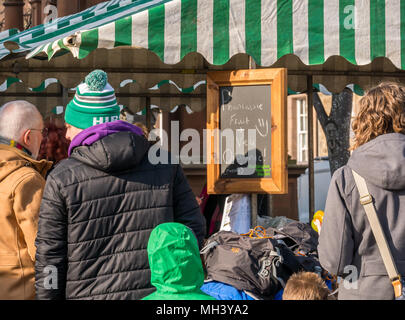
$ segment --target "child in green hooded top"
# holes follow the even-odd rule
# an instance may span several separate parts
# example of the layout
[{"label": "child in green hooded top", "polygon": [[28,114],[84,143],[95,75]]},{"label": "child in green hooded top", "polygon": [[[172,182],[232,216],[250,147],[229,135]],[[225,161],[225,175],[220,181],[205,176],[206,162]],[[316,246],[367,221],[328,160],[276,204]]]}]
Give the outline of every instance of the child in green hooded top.
[{"label": "child in green hooded top", "polygon": [[204,274],[197,241],[191,229],[184,225],[179,223],[164,223],[157,226],[151,233],[148,243],[147,248],[149,263],[151,271],[151,283],[157,290],[141,300],[215,300],[214,298],[204,293],[200,289],[204,281]]}]

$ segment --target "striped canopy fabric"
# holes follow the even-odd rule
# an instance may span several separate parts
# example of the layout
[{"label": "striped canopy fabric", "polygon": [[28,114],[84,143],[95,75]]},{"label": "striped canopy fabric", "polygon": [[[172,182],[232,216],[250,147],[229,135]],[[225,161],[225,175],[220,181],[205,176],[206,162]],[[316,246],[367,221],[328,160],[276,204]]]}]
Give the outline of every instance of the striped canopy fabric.
[{"label": "striped canopy fabric", "polygon": [[177,0],[167,1],[157,0],[135,1],[139,6],[136,13],[95,28],[91,25],[82,25],[81,29],[86,29],[68,37],[58,39],[38,47],[26,57],[32,57],[44,52],[50,59],[59,50],[69,50],[77,58],[83,58],[96,49],[103,48],[111,49],[118,46],[126,46],[149,49],[158,55],[162,61],[168,64],[175,64],[190,52],[199,52],[212,65],[223,65],[235,54],[246,53],[253,57],[259,66],[270,66],[283,56],[289,54],[295,54],[307,65],[323,64],[330,56],[340,55],[356,66],[368,64],[378,57],[387,57],[398,69],[405,69],[405,0]]},{"label": "striped canopy fabric", "polygon": [[139,11],[159,3],[163,3],[165,1],[152,1],[154,3],[148,3],[151,1],[132,0],[112,0],[98,4],[78,13],[63,17],[57,18],[50,22],[20,32],[16,29],[7,30],[0,33],[0,60],[5,58],[10,54],[9,50],[5,48],[4,43],[10,41],[17,43],[20,48],[12,52],[17,53],[29,52],[41,45],[60,39],[73,34],[79,30],[96,28],[105,24],[133,14]]},{"label": "striped canopy fabric", "polygon": [[15,35],[19,33],[19,30],[17,29],[8,29],[10,30],[6,30],[2,32],[0,32],[0,41],[4,41],[4,39],[10,38],[10,37]]}]

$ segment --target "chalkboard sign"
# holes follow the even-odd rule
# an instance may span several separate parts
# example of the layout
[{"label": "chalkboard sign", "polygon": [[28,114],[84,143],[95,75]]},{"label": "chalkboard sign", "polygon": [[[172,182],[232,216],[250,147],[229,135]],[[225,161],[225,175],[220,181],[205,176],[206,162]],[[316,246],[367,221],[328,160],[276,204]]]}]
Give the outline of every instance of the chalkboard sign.
[{"label": "chalkboard sign", "polygon": [[286,101],[287,95],[287,70],[282,68],[275,69],[261,69],[211,72],[207,73],[207,180],[207,191],[211,194],[249,193],[267,193],[282,194],[287,193]]},{"label": "chalkboard sign", "polygon": [[222,155],[221,168],[221,178],[271,178],[271,85],[263,85],[261,86],[232,86],[220,87],[220,128],[222,133],[229,128],[230,138],[225,134],[221,136],[221,151]]}]

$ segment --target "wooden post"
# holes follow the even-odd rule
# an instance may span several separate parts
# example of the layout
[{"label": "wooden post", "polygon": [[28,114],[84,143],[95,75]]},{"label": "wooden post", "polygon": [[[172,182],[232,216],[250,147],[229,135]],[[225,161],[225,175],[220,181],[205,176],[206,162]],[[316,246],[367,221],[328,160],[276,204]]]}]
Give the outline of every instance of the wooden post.
[{"label": "wooden post", "polygon": [[[251,226],[249,227],[254,228],[257,224],[257,217],[258,213],[257,204],[257,194],[251,194],[251,199],[250,197],[251,205]],[[256,69],[256,64],[254,60],[250,55],[249,57],[249,69]]]},{"label": "wooden post", "polygon": [[150,97],[146,97],[146,105],[145,103],[146,111],[146,127],[149,129],[147,130],[151,130],[151,106]]},{"label": "wooden post", "polygon": [[308,176],[309,180],[308,187],[309,185],[309,222],[311,222],[315,210],[314,207],[314,164],[314,140],[313,133],[314,135],[313,124],[313,78],[310,74],[307,78],[307,102],[308,120],[307,118],[308,124],[308,166],[309,172]]},{"label": "wooden post", "polygon": [[273,207],[274,199],[271,194],[267,194],[267,206],[268,216],[273,217],[274,217],[274,212]]},{"label": "wooden post", "polygon": [[66,107],[69,101],[69,89],[61,85],[60,85],[62,93],[62,99],[64,108]]}]

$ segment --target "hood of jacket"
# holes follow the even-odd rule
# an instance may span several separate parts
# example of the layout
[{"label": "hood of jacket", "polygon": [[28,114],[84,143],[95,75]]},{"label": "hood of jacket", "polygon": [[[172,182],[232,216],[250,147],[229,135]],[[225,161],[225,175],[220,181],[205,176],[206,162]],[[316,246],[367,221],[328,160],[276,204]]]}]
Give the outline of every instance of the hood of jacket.
[{"label": "hood of jacket", "polygon": [[134,167],[139,164],[149,149],[149,143],[143,134],[141,129],[126,122],[118,120],[113,122],[94,126],[84,130],[73,139],[69,148],[69,155],[75,159],[90,166],[106,172],[114,172],[123,171]]},{"label": "hood of jacket", "polygon": [[2,181],[13,172],[22,167],[26,167],[26,166],[34,168],[37,171],[44,177],[52,165],[52,162],[45,160],[36,160],[32,158],[24,152],[18,149],[4,144],[0,144],[0,182]]},{"label": "hood of jacket", "polygon": [[381,188],[389,190],[400,190],[405,188],[405,135],[398,133],[392,133],[379,136],[354,150],[348,162],[348,166],[362,176],[367,181]]},{"label": "hood of jacket", "polygon": [[156,227],[152,232],[149,239],[147,248],[149,263],[151,271],[151,283],[157,290],[153,295],[157,299],[175,295],[188,295],[188,298],[192,298],[194,293],[199,300],[204,295],[200,289],[203,284],[204,278],[204,274],[197,241],[191,229],[180,223],[164,223]]}]

